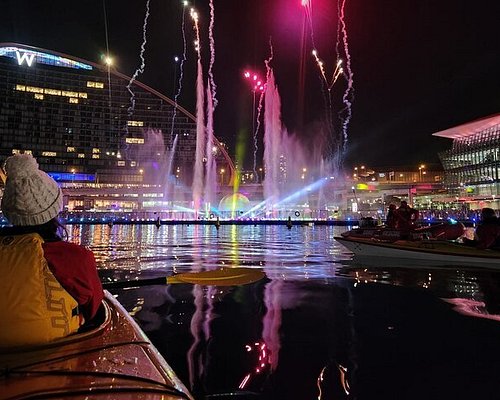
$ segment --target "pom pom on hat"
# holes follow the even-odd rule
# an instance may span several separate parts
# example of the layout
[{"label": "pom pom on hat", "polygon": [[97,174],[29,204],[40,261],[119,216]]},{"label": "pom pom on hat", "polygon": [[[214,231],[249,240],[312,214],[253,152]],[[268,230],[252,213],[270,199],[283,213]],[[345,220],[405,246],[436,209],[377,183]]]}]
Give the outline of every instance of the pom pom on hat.
[{"label": "pom pom on hat", "polygon": [[17,154],[8,158],[5,163],[5,170],[7,178],[1,203],[1,208],[4,215],[11,224],[19,226],[28,226],[39,225],[47,222],[57,216],[62,209],[63,203],[63,197],[60,189],[55,181],[43,171],[39,170],[37,161],[29,154]]}]

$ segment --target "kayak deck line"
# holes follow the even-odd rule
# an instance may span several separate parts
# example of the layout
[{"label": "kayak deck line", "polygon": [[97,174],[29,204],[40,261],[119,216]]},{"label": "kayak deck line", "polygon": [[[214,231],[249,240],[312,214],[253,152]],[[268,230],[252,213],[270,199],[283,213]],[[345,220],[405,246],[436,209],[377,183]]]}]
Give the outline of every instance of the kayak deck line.
[{"label": "kayak deck line", "polygon": [[106,291],[98,319],[99,324],[82,333],[77,333],[55,341],[37,346],[28,346],[9,349],[0,348],[0,392],[4,398],[42,398],[56,397],[73,393],[87,396],[98,393],[104,393],[116,400],[142,398],[161,398],[165,400],[194,399],[190,393],[132,317],[110,292]]}]

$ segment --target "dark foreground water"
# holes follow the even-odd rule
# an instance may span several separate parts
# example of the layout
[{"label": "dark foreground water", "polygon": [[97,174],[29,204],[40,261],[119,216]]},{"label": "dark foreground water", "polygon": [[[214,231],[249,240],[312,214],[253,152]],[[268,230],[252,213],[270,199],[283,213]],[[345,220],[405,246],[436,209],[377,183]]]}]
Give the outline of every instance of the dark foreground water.
[{"label": "dark foreground water", "polygon": [[228,266],[243,266],[263,269],[268,277],[253,284],[235,287],[211,287],[181,284],[114,290],[119,300],[138,322],[185,384],[197,399],[224,399],[223,393],[239,392],[242,399],[499,399],[500,393],[500,272],[462,266],[429,267],[396,263],[386,265],[375,260],[370,265],[353,262],[347,250],[332,239],[346,228],[322,226],[297,226],[289,230],[284,226],[223,226],[218,230],[212,226],[76,226],[69,227],[73,240],[90,246],[95,253],[103,279],[110,277],[124,279],[153,277]]}]

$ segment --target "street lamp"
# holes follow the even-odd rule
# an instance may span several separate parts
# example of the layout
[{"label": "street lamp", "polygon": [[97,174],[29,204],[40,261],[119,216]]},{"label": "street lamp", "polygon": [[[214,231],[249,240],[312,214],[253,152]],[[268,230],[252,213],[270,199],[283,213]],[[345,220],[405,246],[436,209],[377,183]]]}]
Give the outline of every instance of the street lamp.
[{"label": "street lamp", "polygon": [[423,175],[427,174],[425,170],[424,172],[425,166],[424,164],[421,164],[418,169],[419,169],[419,179],[421,183],[422,181]]},{"label": "street lamp", "polygon": [[256,92],[264,92],[265,87],[264,82],[257,73],[248,70],[244,72],[244,78],[248,80],[250,84],[252,91],[253,96],[252,115],[252,133],[255,133],[255,120],[256,98]]},{"label": "street lamp", "polygon": [[222,186],[223,182],[224,184],[224,177],[225,169],[223,168],[220,169],[221,181],[220,180]]},{"label": "street lamp", "polygon": [[173,89],[174,99],[177,89],[177,67],[179,62],[179,58],[178,56],[174,56],[174,74]]}]

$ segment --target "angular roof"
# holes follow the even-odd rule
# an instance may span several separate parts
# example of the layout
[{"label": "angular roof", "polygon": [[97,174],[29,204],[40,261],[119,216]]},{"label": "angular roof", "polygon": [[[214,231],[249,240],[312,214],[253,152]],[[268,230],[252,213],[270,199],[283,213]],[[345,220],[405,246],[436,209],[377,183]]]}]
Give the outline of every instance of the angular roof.
[{"label": "angular roof", "polygon": [[485,117],[448,129],[434,133],[433,132],[433,136],[446,137],[444,138],[456,139],[468,137],[496,125],[500,125],[500,113],[486,117]]}]

